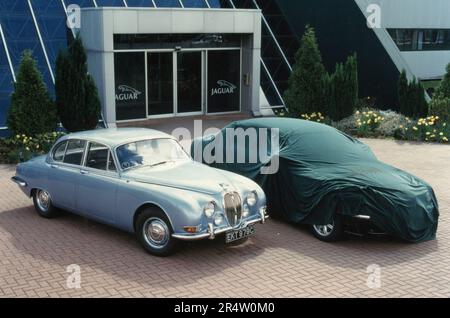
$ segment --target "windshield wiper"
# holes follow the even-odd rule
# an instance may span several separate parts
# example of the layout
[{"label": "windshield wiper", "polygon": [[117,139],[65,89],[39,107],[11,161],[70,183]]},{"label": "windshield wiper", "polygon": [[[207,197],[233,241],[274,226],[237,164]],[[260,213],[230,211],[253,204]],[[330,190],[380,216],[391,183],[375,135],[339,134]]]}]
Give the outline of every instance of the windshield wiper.
[{"label": "windshield wiper", "polygon": [[171,161],[164,161],[150,165],[150,167],[153,167],[166,164],[170,162],[173,162]]}]

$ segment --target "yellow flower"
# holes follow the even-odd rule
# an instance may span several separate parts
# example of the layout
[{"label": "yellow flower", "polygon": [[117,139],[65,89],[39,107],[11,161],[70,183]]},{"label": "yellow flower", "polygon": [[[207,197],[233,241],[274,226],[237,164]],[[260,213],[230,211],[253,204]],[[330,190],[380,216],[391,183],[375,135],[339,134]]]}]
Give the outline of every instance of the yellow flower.
[{"label": "yellow flower", "polygon": [[444,142],[448,142],[449,141],[447,137],[443,137],[442,139]]},{"label": "yellow flower", "polygon": [[426,134],[428,137],[431,133],[430,132],[426,132]]},{"label": "yellow flower", "polygon": [[414,131],[417,131],[418,129],[415,125],[413,128]]},{"label": "yellow flower", "polygon": [[16,138],[19,139],[20,139],[20,135],[17,135]]},{"label": "yellow flower", "polygon": [[356,113],[356,115],[360,115],[360,111],[356,111],[355,115]]},{"label": "yellow flower", "polygon": [[444,133],[442,132],[438,135],[443,136],[444,136]]},{"label": "yellow flower", "polygon": [[41,147],[38,145],[36,145],[36,149],[39,149]]},{"label": "yellow flower", "polygon": [[400,129],[403,129],[405,127],[402,125],[400,125]]},{"label": "yellow flower", "polygon": [[26,147],[26,150],[29,151],[30,150],[29,147]]}]

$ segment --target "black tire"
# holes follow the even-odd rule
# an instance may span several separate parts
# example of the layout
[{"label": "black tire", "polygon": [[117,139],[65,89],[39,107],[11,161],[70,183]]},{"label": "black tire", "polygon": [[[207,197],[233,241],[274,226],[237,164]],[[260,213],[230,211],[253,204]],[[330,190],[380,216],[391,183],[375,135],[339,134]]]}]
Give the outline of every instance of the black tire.
[{"label": "black tire", "polygon": [[[46,191],[45,190],[35,189],[32,194],[34,206],[37,213],[42,217],[49,219],[54,218],[60,215],[60,210],[53,206],[50,194]],[[46,198],[45,200],[43,199]]]},{"label": "black tire", "polygon": [[335,215],[332,224],[326,225],[312,225],[311,230],[314,236],[321,241],[329,243],[336,242],[342,239],[344,232],[342,220],[338,215]]},{"label": "black tire", "polygon": [[[180,242],[172,237],[173,231],[172,227],[165,213],[157,209],[149,208],[146,209],[138,215],[135,226],[137,239],[146,251],[151,254],[156,256],[163,257],[170,256],[176,252],[180,244]],[[150,233],[148,228],[151,226],[155,228],[154,232]],[[158,242],[159,236],[161,236],[160,244]]]}]

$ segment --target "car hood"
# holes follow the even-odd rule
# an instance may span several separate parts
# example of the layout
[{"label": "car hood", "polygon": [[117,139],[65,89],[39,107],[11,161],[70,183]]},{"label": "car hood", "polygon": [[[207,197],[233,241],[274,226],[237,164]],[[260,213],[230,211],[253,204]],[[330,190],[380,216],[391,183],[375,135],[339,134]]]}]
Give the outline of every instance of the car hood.
[{"label": "car hood", "polygon": [[164,165],[155,167],[144,167],[135,169],[128,171],[123,174],[124,178],[129,178],[137,182],[147,183],[187,190],[213,195],[220,193],[224,191],[224,186],[233,190],[238,190],[243,186],[248,188],[250,183],[256,186],[255,183],[241,176],[228,172],[209,167],[205,165],[191,161],[188,162],[168,163]]}]

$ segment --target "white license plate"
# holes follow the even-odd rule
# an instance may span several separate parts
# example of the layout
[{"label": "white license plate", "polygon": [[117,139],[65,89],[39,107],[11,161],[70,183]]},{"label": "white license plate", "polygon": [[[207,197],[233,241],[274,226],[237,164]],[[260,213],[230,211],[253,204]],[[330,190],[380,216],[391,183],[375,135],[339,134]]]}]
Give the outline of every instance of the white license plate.
[{"label": "white license plate", "polygon": [[250,225],[245,228],[236,230],[233,230],[226,233],[226,244],[231,243],[251,236],[255,234],[256,231],[254,227]]}]

